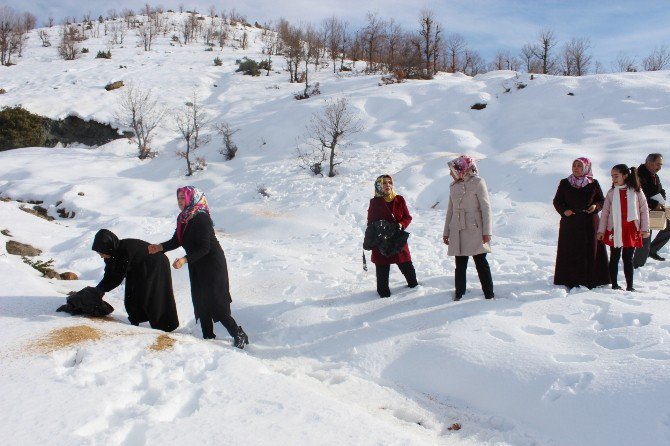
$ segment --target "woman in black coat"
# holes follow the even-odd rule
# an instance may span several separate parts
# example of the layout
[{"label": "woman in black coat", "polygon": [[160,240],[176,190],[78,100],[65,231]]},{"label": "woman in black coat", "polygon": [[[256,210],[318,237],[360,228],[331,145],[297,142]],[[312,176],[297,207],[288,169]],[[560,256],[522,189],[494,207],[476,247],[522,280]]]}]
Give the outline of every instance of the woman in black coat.
[{"label": "woman in black coat", "polygon": [[579,158],[573,161],[572,174],[568,177],[561,180],[552,204],[561,217],[559,231],[554,281],[554,285],[563,285],[569,288],[584,286],[590,289],[601,285],[610,284],[607,254],[603,243],[597,240],[596,235],[599,223],[598,213],[602,210],[605,199],[598,181],[594,179],[591,173],[591,161],[587,158]]},{"label": "woman in black coat", "polygon": [[234,345],[241,349],[249,343],[247,335],[232,317],[230,305],[232,301],[229,289],[229,280],[225,255],[215,235],[212,221],[210,217],[206,199],[202,191],[192,186],[187,186],[177,189],[178,205],[181,211],[178,217],[176,231],[171,239],[158,245],[150,245],[147,250],[152,253],[173,250],[181,246],[186,252],[186,256],[178,258],[172,264],[177,270],[187,263],[191,285],[191,292],[196,321],[200,320],[204,339],[214,339],[213,322],[221,322],[234,339]]},{"label": "woman in black coat", "polygon": [[177,328],[179,324],[172,286],[169,260],[165,255],[153,256],[149,255],[147,250],[149,243],[136,239],[127,239],[119,240],[115,234],[108,230],[102,228],[95,236],[92,249],[100,254],[105,262],[104,276],[96,288],[104,293],[112,290],[119,286],[124,279],[126,280],[124,302],[130,323],[134,325],[148,321],[152,328],[170,332]]}]

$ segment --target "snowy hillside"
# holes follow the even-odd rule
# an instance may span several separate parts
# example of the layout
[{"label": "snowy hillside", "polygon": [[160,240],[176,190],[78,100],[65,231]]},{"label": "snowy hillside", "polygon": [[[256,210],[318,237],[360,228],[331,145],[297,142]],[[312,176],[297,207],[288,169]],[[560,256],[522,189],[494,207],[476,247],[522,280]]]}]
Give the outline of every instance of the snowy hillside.
[{"label": "snowy hillside", "polygon": [[[100,147],[30,148],[0,152],[0,197],[13,199],[0,202],[0,236],[1,437],[3,444],[264,444],[651,445],[670,444],[670,262],[652,262],[635,273],[637,294],[601,288],[567,291],[552,284],[559,216],[550,204],[560,179],[567,176],[575,156],[591,157],[596,177],[606,188],[613,164],[639,165],[650,152],[667,152],[670,139],[670,72],[612,74],[570,78],[494,72],[474,78],[442,73],[432,80],[380,86],[380,77],[353,72],[334,75],[331,67],[309,74],[323,94],[299,102],[292,98],[303,86],[289,83],[279,55],[270,76],[250,77],[235,73],[237,58],[262,59],[260,29],[248,29],[251,48],[206,51],[201,42],[180,46],[161,36],[149,53],[137,48],[131,33],[124,48],[112,47],[112,60],[94,59],[96,51],[108,49],[103,38],[84,41],[90,52],[75,61],[62,61],[54,48],[41,48],[35,30],[18,65],[0,68],[0,106],[21,105],[32,112],[58,119],[70,114],[112,123],[121,89],[108,92],[103,86],[118,79],[154,89],[163,107],[176,109],[197,93],[210,119],[211,142],[198,152],[208,160],[206,169],[186,178],[185,161],[174,156],[181,143],[168,116],[151,145],[160,156],[140,162],[134,146],[122,139]],[[104,296],[116,309],[109,320],[77,318],[54,312],[69,292],[99,282],[104,263],[90,248],[96,230],[107,227],[121,237],[160,242],[171,237],[178,212],[174,190],[188,183],[205,190],[231,275],[234,316],[252,341],[245,351],[234,350],[221,324],[216,327],[217,341],[203,341],[193,316],[187,272],[172,270],[180,323],[165,348],[151,348],[163,332],[129,325],[123,305],[123,286]],[[495,226],[490,258],[497,299],[485,302],[473,266],[468,273],[468,292],[460,302],[452,302],[454,264],[441,240],[450,183],[446,162],[461,152],[476,156],[491,193]],[[414,218],[409,243],[421,287],[407,290],[398,269],[391,269],[391,299],[377,298],[374,269],[362,271],[362,239],[375,177],[391,173]],[[296,163],[296,146],[311,115],[339,97],[346,97],[366,128],[345,149],[338,177],[314,177]],[[77,272],[80,281],[49,281],[4,248],[10,239],[42,248],[41,260],[53,259],[55,270]],[[237,158],[224,162],[214,124],[226,120],[236,129]],[[50,222],[21,211],[16,200],[40,200],[55,220]],[[85,342],[66,341],[68,329],[83,337]],[[58,217],[57,207],[77,213],[72,219]],[[484,110],[470,109],[475,102],[488,104]]]}]

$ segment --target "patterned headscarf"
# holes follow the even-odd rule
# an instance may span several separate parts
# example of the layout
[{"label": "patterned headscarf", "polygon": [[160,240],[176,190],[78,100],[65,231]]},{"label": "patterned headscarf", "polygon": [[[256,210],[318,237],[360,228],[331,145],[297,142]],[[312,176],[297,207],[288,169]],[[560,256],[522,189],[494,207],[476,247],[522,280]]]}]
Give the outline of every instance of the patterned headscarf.
[{"label": "patterned headscarf", "polygon": [[181,243],[183,234],[189,221],[198,213],[202,212],[209,215],[210,212],[205,195],[200,189],[192,186],[186,186],[177,189],[177,197],[182,192],[184,195],[186,205],[177,218],[177,237]]},{"label": "patterned headscarf", "polygon": [[[375,197],[383,198],[385,201],[390,202],[395,198],[397,194],[395,192],[393,188],[393,178],[389,175],[385,174],[379,176],[375,181]],[[387,195],[384,194],[383,189],[383,179],[391,179],[391,192]]]},{"label": "patterned headscarf", "polygon": [[457,179],[462,179],[469,175],[477,175],[478,171],[475,160],[471,157],[466,155],[462,155],[447,163],[451,171]]},{"label": "patterned headscarf", "polygon": [[576,176],[572,174],[567,178],[571,185],[576,188],[581,188],[593,182],[593,178],[591,166],[591,162],[588,158],[580,157],[573,161],[580,161],[583,165],[583,172],[582,176]]}]

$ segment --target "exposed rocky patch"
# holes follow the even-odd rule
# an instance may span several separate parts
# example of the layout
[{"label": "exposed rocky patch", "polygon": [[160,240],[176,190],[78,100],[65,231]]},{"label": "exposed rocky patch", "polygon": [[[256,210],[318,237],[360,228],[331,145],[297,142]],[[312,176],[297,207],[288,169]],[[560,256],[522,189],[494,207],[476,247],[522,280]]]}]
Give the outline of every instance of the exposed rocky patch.
[{"label": "exposed rocky patch", "polygon": [[16,255],[28,257],[32,257],[40,255],[42,252],[41,250],[32,246],[28,244],[22,243],[12,240],[6,242],[6,249],[8,253],[12,255]]}]

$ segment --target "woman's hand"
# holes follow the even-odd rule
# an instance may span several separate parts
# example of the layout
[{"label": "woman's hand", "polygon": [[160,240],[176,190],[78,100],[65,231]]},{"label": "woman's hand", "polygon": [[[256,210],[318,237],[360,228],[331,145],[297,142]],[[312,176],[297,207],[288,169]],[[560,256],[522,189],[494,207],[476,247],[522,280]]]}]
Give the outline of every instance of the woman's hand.
[{"label": "woman's hand", "polygon": [[641,231],[642,238],[649,238],[650,236],[650,232],[648,231],[643,231],[642,233]]},{"label": "woman's hand", "polygon": [[597,208],[596,205],[592,205],[586,209],[586,212],[590,214],[594,212],[596,209]]},{"label": "woman's hand", "polygon": [[489,243],[491,241],[492,237],[491,235],[483,235],[483,244]]},{"label": "woman's hand", "polygon": [[154,254],[162,251],[163,249],[163,248],[161,244],[151,244],[148,246],[148,250],[149,254]]},{"label": "woman's hand", "polygon": [[604,234],[600,232],[599,231],[596,235],[597,240],[598,240],[602,241],[604,236]]},{"label": "woman's hand", "polygon": [[443,242],[445,245],[449,245],[449,237],[447,236],[443,236]]},{"label": "woman's hand", "polygon": [[173,267],[176,269],[180,269],[183,265],[187,263],[187,258],[185,257],[180,257],[182,258],[177,258],[173,263]]},{"label": "woman's hand", "polygon": [[569,210],[564,211],[564,215],[568,217],[572,216],[573,214],[574,216],[574,212],[573,211],[568,209]]}]

